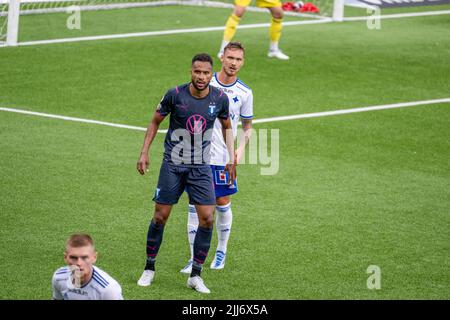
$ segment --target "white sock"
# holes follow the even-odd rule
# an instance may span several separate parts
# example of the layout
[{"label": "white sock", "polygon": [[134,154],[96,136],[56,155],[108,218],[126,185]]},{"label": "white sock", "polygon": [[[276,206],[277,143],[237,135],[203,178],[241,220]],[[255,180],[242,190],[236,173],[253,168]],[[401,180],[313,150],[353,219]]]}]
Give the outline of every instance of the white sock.
[{"label": "white sock", "polygon": [[189,203],[189,208],[187,226],[188,240],[190,247],[191,259],[193,259],[193,250],[194,242],[199,222],[195,206],[190,204]]},{"label": "white sock", "polygon": [[218,242],[217,251],[221,251],[226,253],[227,249],[227,244],[229,239],[232,223],[232,217],[231,202],[226,205],[222,206],[216,206],[216,228],[218,236]]},{"label": "white sock", "polygon": [[220,52],[223,52],[225,47],[229,42],[230,41],[223,40],[221,45]]},{"label": "white sock", "polygon": [[278,46],[278,42],[270,42],[270,51],[277,51],[279,50]]}]

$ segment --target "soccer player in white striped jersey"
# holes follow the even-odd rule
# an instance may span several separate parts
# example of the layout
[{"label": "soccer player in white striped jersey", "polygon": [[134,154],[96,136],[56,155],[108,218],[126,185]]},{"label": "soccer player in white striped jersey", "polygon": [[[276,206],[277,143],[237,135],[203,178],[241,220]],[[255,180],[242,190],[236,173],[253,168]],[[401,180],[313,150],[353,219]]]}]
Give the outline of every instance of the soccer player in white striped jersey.
[{"label": "soccer player in white striped jersey", "polygon": [[121,287],[118,282],[98,267],[94,266],[97,256],[92,238],[87,234],[72,234],[66,242],[66,248],[64,256],[67,266],[57,269],[52,278],[53,300],[123,300],[122,291]]},{"label": "soccer player in white striped jersey", "polygon": [[[244,133],[241,138],[235,156],[235,160],[238,164],[244,154],[245,147],[250,138],[252,130],[253,106],[253,95],[252,90],[239,79],[237,75],[244,63],[244,57],[245,51],[243,46],[238,42],[230,42],[225,47],[221,60],[222,66],[220,72],[214,74],[210,84],[220,89],[227,94],[229,101],[229,110],[234,139],[237,136],[239,119],[241,119]],[[237,182],[235,179],[232,184],[228,184],[228,176],[224,169],[228,159],[227,147],[223,140],[220,122],[216,120],[211,141],[211,159],[210,161],[213,178],[216,197],[216,228],[218,236],[218,245],[216,250],[214,259],[211,264],[211,269],[223,269],[227,252],[227,246],[230,235],[233,215],[231,208],[231,195],[237,192]],[[195,206],[189,204],[189,209],[187,227],[188,237],[191,253],[191,258],[186,265],[180,272],[185,273],[190,273],[192,268],[193,246],[198,224],[198,219]]]}]

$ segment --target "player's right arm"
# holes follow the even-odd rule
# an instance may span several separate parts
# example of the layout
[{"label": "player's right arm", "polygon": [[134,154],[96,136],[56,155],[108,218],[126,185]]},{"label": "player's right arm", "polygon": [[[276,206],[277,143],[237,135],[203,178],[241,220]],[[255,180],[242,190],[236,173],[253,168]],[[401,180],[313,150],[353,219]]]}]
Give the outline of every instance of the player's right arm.
[{"label": "player's right arm", "polygon": [[160,123],[164,120],[165,116],[161,115],[157,110],[154,115],[147,128],[147,129],[139,160],[137,164],[137,169],[140,174],[144,175],[149,166],[149,157],[148,153],[150,146],[153,141],[155,136],[157,133]]},{"label": "player's right arm", "polygon": [[140,174],[144,175],[149,166],[149,159],[148,152],[151,145],[158,130],[160,124],[169,113],[171,112],[173,104],[173,99],[175,95],[175,92],[178,92],[178,88],[168,91],[161,100],[154,114],[152,119],[148,125],[146,133],[139,160],[137,163],[137,169]]}]

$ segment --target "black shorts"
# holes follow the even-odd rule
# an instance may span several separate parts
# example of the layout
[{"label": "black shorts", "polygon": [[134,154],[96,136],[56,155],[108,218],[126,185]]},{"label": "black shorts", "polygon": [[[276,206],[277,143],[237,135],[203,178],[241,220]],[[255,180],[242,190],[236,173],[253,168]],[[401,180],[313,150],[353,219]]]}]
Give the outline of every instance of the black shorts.
[{"label": "black shorts", "polygon": [[208,165],[195,167],[185,167],[179,166],[163,161],[161,167],[156,191],[153,199],[156,203],[172,205],[177,203],[181,195],[185,189],[188,191],[189,199],[189,203],[201,205],[214,205],[216,204],[212,174],[210,167]]}]

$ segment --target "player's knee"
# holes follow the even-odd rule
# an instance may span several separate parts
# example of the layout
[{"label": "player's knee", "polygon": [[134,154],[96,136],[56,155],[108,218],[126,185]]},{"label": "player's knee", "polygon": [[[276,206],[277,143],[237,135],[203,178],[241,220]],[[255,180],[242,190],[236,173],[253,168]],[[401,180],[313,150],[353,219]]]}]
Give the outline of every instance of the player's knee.
[{"label": "player's knee", "polygon": [[154,223],[158,224],[162,224],[165,225],[167,221],[168,216],[161,210],[156,209],[154,215],[153,219]]},{"label": "player's knee", "polygon": [[244,7],[239,6],[235,6],[235,8],[233,14],[239,17],[240,19],[243,16],[246,10],[246,8]]},{"label": "player's knee", "polygon": [[204,217],[199,218],[199,225],[204,228],[211,228],[213,227],[214,217],[213,219],[213,214],[209,214],[211,215],[202,216]]},{"label": "player's knee", "polygon": [[284,15],[282,10],[281,7],[277,7],[273,8],[270,9],[272,9],[271,12],[272,17],[276,19],[282,19]]},{"label": "player's knee", "polygon": [[216,198],[216,204],[219,206],[225,206],[229,204],[230,202],[229,197],[219,197],[221,198]]},{"label": "player's knee", "polygon": [[167,220],[167,219],[159,215],[156,215],[156,213],[153,219],[154,223],[159,225],[163,224],[164,226],[165,224]]}]

